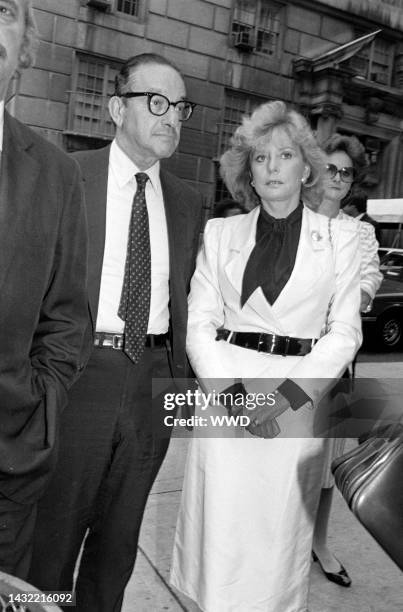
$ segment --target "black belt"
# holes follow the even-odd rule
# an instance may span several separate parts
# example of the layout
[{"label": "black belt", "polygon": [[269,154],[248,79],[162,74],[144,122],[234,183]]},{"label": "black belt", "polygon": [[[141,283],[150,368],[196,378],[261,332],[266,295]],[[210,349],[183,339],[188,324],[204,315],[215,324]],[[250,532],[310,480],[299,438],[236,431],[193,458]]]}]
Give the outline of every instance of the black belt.
[{"label": "black belt", "polygon": [[[94,338],[94,345],[100,348],[112,348],[116,350],[123,350],[124,346],[124,334],[116,334],[105,332],[96,332]],[[168,333],[156,335],[154,334],[149,334],[146,336],[145,347],[150,348],[160,347],[165,346],[168,337]]]},{"label": "black belt", "polygon": [[302,356],[308,354],[311,350],[316,341],[315,339],[297,338],[272,334],[240,332],[232,332],[226,329],[218,329],[217,332],[216,340],[225,340],[232,344],[261,352],[283,355]]}]

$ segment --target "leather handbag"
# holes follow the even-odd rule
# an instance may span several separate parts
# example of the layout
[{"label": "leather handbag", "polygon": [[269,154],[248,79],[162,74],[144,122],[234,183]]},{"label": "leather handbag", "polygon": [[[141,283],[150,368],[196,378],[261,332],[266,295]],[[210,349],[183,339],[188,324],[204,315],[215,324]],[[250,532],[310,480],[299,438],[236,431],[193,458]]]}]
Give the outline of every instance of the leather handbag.
[{"label": "leather handbag", "polygon": [[332,470],[336,485],[354,514],[363,525],[399,567],[403,571],[403,434],[401,429],[394,428],[383,432],[371,435],[365,442],[332,462]]}]

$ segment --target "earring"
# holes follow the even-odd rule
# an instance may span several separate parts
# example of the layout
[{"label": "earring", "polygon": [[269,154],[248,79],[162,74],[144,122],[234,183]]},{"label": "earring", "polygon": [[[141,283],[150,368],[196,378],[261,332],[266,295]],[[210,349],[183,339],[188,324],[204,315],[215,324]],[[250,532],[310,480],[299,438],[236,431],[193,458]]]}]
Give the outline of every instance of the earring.
[{"label": "earring", "polygon": [[305,171],[307,175],[307,176],[301,178],[301,182],[303,186],[304,185],[308,179],[310,173],[310,169],[309,166],[305,166]]},{"label": "earring", "polygon": [[255,185],[253,178],[250,182],[250,184],[253,188]]}]

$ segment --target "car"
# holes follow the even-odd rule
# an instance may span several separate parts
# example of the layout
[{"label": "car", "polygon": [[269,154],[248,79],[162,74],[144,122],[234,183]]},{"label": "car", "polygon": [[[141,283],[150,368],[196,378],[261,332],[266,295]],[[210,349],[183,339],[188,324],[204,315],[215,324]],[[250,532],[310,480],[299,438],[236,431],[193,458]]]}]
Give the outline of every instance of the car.
[{"label": "car", "polygon": [[[396,260],[396,254],[394,254],[393,264],[391,258],[389,261],[392,265],[385,265],[382,270],[384,278],[378,291],[373,301],[372,306],[370,311],[362,314],[364,338],[367,341],[374,341],[378,349],[389,351],[396,350],[402,346],[403,340],[403,265],[395,265]],[[401,256],[403,259],[403,251]]]},{"label": "car", "polygon": [[380,261],[380,268],[382,272],[392,267],[403,267],[403,249],[398,248],[386,247],[381,247],[378,249],[378,253]]}]

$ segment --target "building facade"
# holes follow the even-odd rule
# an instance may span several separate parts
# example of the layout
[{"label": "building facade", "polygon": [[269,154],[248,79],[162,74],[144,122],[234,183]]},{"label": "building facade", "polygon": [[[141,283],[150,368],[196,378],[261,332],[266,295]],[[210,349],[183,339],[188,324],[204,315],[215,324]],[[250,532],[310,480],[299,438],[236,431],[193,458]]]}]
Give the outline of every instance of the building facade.
[{"label": "building facade", "polygon": [[191,120],[183,126],[180,149],[167,164],[170,170],[194,184],[214,201],[226,195],[218,171],[218,160],[241,116],[262,101],[278,99],[294,104],[308,116],[321,141],[334,130],[358,136],[366,149],[370,169],[364,178],[364,186],[371,197],[394,198],[403,197],[403,0],[190,0],[32,0],[41,41],[35,67],[16,78],[9,94],[8,107],[11,112],[66,150],[85,149],[106,144],[113,136],[113,126],[108,116],[107,101],[113,90],[114,77],[122,62],[131,55],[149,51],[161,53],[176,63],[185,76],[189,99],[198,104]]}]

